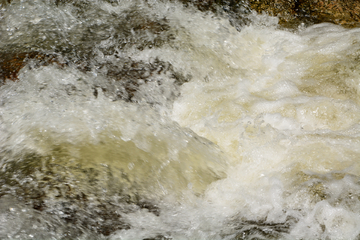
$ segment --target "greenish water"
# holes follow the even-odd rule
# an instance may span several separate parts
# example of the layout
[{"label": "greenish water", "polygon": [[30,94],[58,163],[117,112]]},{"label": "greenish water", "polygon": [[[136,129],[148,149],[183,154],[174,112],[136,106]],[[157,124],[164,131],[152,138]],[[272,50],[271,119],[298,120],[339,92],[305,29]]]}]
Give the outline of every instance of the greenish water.
[{"label": "greenish water", "polygon": [[5,80],[0,89],[0,239],[291,239],[358,239],[360,235],[360,169],[359,160],[360,142],[359,69],[360,29],[345,29],[328,23],[285,30],[277,25],[277,18],[251,13],[244,7],[236,13],[202,12],[193,7],[166,1],[52,1],[48,0],[14,1],[10,4],[2,3],[0,15],[0,51],[8,56],[17,53],[29,54],[15,81]]}]

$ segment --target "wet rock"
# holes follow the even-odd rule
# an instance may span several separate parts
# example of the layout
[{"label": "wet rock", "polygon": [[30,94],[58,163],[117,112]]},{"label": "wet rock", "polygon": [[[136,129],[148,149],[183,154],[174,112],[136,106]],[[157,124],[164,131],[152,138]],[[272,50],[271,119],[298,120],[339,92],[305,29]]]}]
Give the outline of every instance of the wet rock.
[{"label": "wet rock", "polygon": [[315,1],[311,3],[303,3],[304,6],[309,6],[309,10],[312,16],[316,17],[320,21],[324,22],[325,21],[333,22],[339,24],[347,26],[359,26],[360,18],[360,2],[352,0],[333,0],[331,1]]},{"label": "wet rock", "polygon": [[290,27],[299,24],[300,22],[309,23],[332,22],[330,23],[340,24],[349,27],[356,27],[360,25],[360,2],[353,0],[290,0],[275,0],[277,1],[269,0],[249,0],[250,7],[260,13],[264,12],[274,16],[278,16],[280,19],[280,24],[286,27]]},{"label": "wet rock", "polygon": [[230,15],[230,20],[234,19],[240,19],[243,24],[248,22],[244,16],[239,16],[239,12],[243,15],[247,13],[252,9],[260,13],[266,13],[274,16],[278,16],[280,20],[280,24],[285,27],[296,27],[301,23],[312,24],[314,23],[329,22],[343,25],[347,27],[356,27],[360,26],[360,2],[355,0],[274,0],[250,0],[246,1],[238,0],[204,0],[200,1],[190,0],[178,0],[186,6],[193,5],[201,11],[207,11],[218,12],[223,10]]},{"label": "wet rock", "polygon": [[[241,30],[242,26],[243,26],[251,22],[250,21],[247,16],[251,11],[250,7],[246,0],[199,0],[201,1],[196,0],[175,0],[184,4],[186,7],[190,6],[194,6],[199,10],[204,12],[206,11],[210,11],[216,14],[228,16],[231,25],[235,27],[237,30]],[[170,0],[171,1],[176,1],[174,0]]]},{"label": "wet rock", "polygon": [[172,238],[167,237],[159,235],[160,236],[157,236],[153,238],[146,238],[142,240],[171,240]]},{"label": "wet rock", "polygon": [[63,66],[67,63],[61,60],[60,60],[59,56],[55,54],[50,54],[38,52],[34,51],[35,52],[0,52],[0,81],[4,81],[9,80],[13,81],[17,80],[18,76],[18,72],[27,64],[28,64],[30,60],[33,60],[34,66],[45,66],[54,63],[58,64],[59,66]]},{"label": "wet rock", "polygon": [[[128,101],[134,101],[134,93],[144,84],[158,80],[158,75],[165,75],[174,81],[177,86],[189,80],[189,76],[184,76],[174,70],[171,64],[156,59],[150,62],[136,61],[123,56],[123,52],[132,49],[143,50],[147,48],[157,48],[174,40],[174,33],[170,28],[167,19],[153,19],[145,13],[141,14],[141,9],[130,9],[118,14],[114,13],[110,14],[89,1],[77,0],[56,0],[47,2],[55,8],[62,8],[70,5],[75,16],[82,21],[81,26],[73,25],[74,32],[63,33],[68,36],[65,41],[57,29],[52,31],[54,36],[48,36],[48,31],[41,30],[31,32],[31,38],[27,42],[21,38],[15,39],[6,35],[2,36],[4,46],[0,51],[0,83],[9,80],[14,81],[18,79],[18,72],[30,63],[35,67],[46,66],[50,64],[56,64],[60,66],[69,65],[83,71],[107,76],[111,80],[119,81],[123,85],[115,95],[114,100],[121,99]],[[94,97],[98,94],[96,88],[100,87],[108,95],[108,90],[101,86],[94,86]],[[7,1],[0,2],[5,5],[18,4],[17,0]],[[120,5],[118,1],[104,1],[114,5]],[[30,26],[21,26],[27,29],[33,29],[32,23],[26,23]],[[102,24],[92,19],[107,19]],[[111,44],[101,44],[105,41],[111,40]],[[87,18],[90,14],[94,18]],[[60,41],[53,42],[54,38]],[[109,27],[108,22],[113,26]],[[35,25],[35,29],[40,27]],[[20,30],[15,28],[15,32]]]},{"label": "wet rock", "polygon": [[[160,86],[162,83],[156,78],[161,75],[166,75],[168,78],[173,79],[175,85],[179,86],[191,79],[191,76],[186,76],[174,70],[173,66],[170,63],[162,61],[158,59],[153,59],[155,60],[151,62],[135,61],[129,58],[127,59],[118,59],[117,61],[107,62],[103,64],[99,67],[100,73],[104,68],[104,73],[107,77],[116,81],[122,82],[124,89],[123,91],[119,90],[116,95],[116,98],[123,99],[127,101],[135,101],[135,94],[138,89],[143,85],[152,82],[152,83],[156,82],[156,84]],[[171,97],[176,98],[176,93],[174,92]],[[106,88],[102,90],[106,93]]]},{"label": "wet rock", "polygon": [[[163,75],[174,80],[175,88],[190,80],[191,76],[186,76],[174,70],[173,66],[169,63],[155,59],[151,62],[135,61],[130,58],[116,57],[106,61],[100,62],[95,62],[87,61],[88,57],[72,59],[68,57],[66,58],[57,53],[25,52],[18,53],[8,52],[0,52],[0,83],[4,83],[7,81],[14,81],[18,80],[18,73],[23,67],[28,66],[31,68],[36,68],[49,65],[54,64],[62,68],[69,65],[78,69],[83,72],[94,72],[106,76],[109,80],[110,86],[112,80],[119,82],[122,88],[115,92],[110,92],[106,86],[100,86],[94,85],[94,96],[98,97],[98,92],[97,88],[101,88],[106,95],[114,100],[136,101],[135,94],[142,85],[156,82],[159,86],[162,84],[159,80],[158,76]],[[75,89],[69,87],[68,93],[70,96]],[[170,98],[174,98],[178,95],[174,91]]]},{"label": "wet rock", "polygon": [[[107,182],[101,182],[101,172],[92,168],[84,168],[80,166],[71,169],[52,163],[52,159],[34,154],[29,154],[17,162],[12,162],[1,166],[5,168],[0,173],[0,199],[11,197],[33,209],[46,215],[51,219],[59,221],[52,226],[60,225],[66,239],[73,239],[86,234],[108,236],[118,230],[127,229],[131,227],[122,217],[123,214],[136,211],[140,209],[145,209],[158,216],[161,213],[156,205],[137,196],[130,197],[123,193],[120,184],[117,188],[109,189],[113,178]],[[80,185],[80,176],[88,179],[89,186]],[[76,173],[78,173],[78,178],[74,179]],[[108,175],[111,175],[111,170],[109,170]]]},{"label": "wet rock", "polygon": [[222,9],[226,11],[235,11],[242,7],[246,5],[246,2],[242,0],[199,0],[201,1],[195,0],[178,0],[187,6],[192,4],[193,5],[201,11],[209,11],[216,12],[220,9]]},{"label": "wet rock", "polygon": [[[233,25],[239,25],[232,22],[240,22],[243,24],[249,22],[244,15],[253,9],[259,13],[264,12],[273,16],[278,16],[280,19],[280,25],[287,27],[293,27],[302,22],[307,23],[314,23],[329,22],[343,25],[347,27],[356,27],[360,26],[360,2],[356,0],[272,0],[168,0],[171,1],[178,1],[182,3],[186,6],[194,6],[201,11],[210,11],[218,13],[223,11],[228,14]],[[71,4],[79,8],[79,12],[91,5],[85,1],[79,0],[53,0],[52,2],[57,5]],[[0,6],[4,6],[16,0],[0,0]],[[119,2],[114,0],[102,0],[105,2],[115,5],[119,4]],[[159,23],[153,23],[156,25]]]},{"label": "wet rock", "polygon": [[272,223],[260,222],[250,221],[246,221],[242,223],[236,228],[238,232],[239,231],[234,239],[234,240],[257,239],[280,239],[282,238],[284,233],[288,233],[289,231],[289,223]]},{"label": "wet rock", "polygon": [[[43,154],[32,152],[13,154],[4,150],[0,154],[0,202],[7,198],[11,198],[24,205],[30,210],[41,214],[42,218],[49,219],[53,222],[50,227],[54,228],[58,226],[61,231],[66,232],[67,240],[88,235],[101,236],[109,236],[117,231],[131,228],[131,224],[127,219],[126,215],[140,211],[150,215],[161,216],[160,206],[163,199],[169,197],[176,203],[176,199],[181,199],[184,191],[188,191],[191,182],[191,191],[197,195],[202,195],[209,184],[224,177],[224,171],[219,169],[223,166],[215,162],[211,164],[211,158],[217,161],[222,158],[215,150],[198,156],[188,153],[203,148],[208,149],[204,142],[194,138],[189,139],[189,148],[179,151],[179,159],[175,161],[168,161],[166,144],[158,139],[151,141],[150,137],[147,138],[152,146],[148,151],[141,150],[132,142],[113,140],[105,137],[96,144],[82,142],[79,146],[66,143],[53,145],[48,152]],[[41,228],[47,228],[46,224],[41,224]],[[146,129],[141,133],[146,136]],[[27,230],[32,229],[31,225]]]}]

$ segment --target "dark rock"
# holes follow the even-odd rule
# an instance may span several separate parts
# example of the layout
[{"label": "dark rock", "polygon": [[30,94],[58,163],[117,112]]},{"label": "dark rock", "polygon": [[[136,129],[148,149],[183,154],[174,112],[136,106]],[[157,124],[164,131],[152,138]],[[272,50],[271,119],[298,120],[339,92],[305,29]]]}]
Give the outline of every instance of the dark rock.
[{"label": "dark rock", "polygon": [[[43,66],[47,66],[51,64],[55,64],[60,67],[64,67],[70,65],[78,69],[83,72],[89,72],[94,71],[100,74],[107,76],[109,80],[114,80],[121,83],[124,90],[113,93],[109,93],[105,87],[98,86],[94,86],[94,96],[97,97],[98,93],[97,87],[100,87],[105,94],[112,94],[113,100],[120,99],[128,101],[134,101],[134,95],[141,85],[151,82],[157,76],[161,74],[167,75],[167,77],[174,79],[174,85],[180,85],[189,81],[191,77],[182,75],[182,74],[174,70],[171,64],[157,59],[150,63],[148,63],[141,61],[135,61],[129,58],[118,58],[112,61],[107,61],[99,63],[88,61],[87,58],[67,59],[56,53],[51,54],[39,52],[23,52],[19,53],[7,52],[0,52],[0,82],[4,83],[8,80],[14,81],[18,80],[18,73],[24,66],[28,65],[32,68],[37,68]],[[70,96],[75,89],[70,87],[67,90]],[[158,84],[161,85],[160,81]]]},{"label": "dark rock", "polygon": [[249,222],[244,222],[242,226],[240,227],[239,225],[240,231],[240,233],[237,233],[235,239],[236,240],[254,239],[254,237],[257,239],[279,239],[283,237],[282,235],[283,233],[287,233],[288,231],[289,226],[285,223],[286,224],[276,224],[266,223],[247,221]]},{"label": "dark rock", "polygon": [[[140,86],[149,82],[156,81],[152,79],[161,74],[167,75],[167,77],[174,79],[174,83],[177,85],[181,85],[186,82],[190,80],[191,76],[186,76],[174,70],[173,66],[169,63],[156,59],[152,62],[148,63],[140,61],[134,61],[130,58],[126,59],[120,59],[115,62],[107,62],[98,67],[101,72],[101,68],[105,68],[105,75],[110,78],[122,82],[125,90],[125,92],[117,92],[117,98],[123,99],[127,101],[133,101],[134,94]],[[160,81],[158,84],[161,85]]]},{"label": "dark rock", "polygon": [[159,235],[153,238],[146,238],[142,240],[171,240],[172,238],[161,236],[163,235]]},{"label": "dark rock", "polygon": [[[74,239],[84,234],[91,234],[108,236],[118,230],[129,229],[130,225],[122,218],[122,214],[142,209],[146,209],[157,216],[161,213],[156,205],[137,196],[129,197],[122,192],[121,184],[111,190],[110,186],[115,181],[110,177],[111,169],[106,173],[110,179],[107,183],[102,181],[102,172],[93,168],[86,168],[79,165],[70,168],[53,163],[51,158],[33,154],[29,154],[18,161],[2,165],[2,171],[0,171],[0,198],[9,195],[17,199],[28,206],[49,216],[60,220],[63,232],[70,239]],[[81,178],[86,178],[88,185],[81,185]],[[77,179],[72,179],[77,172]],[[107,193],[102,190],[107,188]]]},{"label": "dark rock", "polygon": [[245,0],[169,0],[172,1],[178,1],[182,3],[186,6],[191,6],[191,5],[204,12],[206,11],[210,11],[216,14],[223,15],[227,16],[232,26],[234,26],[237,30],[241,30],[241,27],[249,23],[250,22],[247,16],[251,11],[248,2]]},{"label": "dark rock", "polygon": [[[57,42],[42,40],[41,35],[35,32],[31,41],[25,44],[15,43],[4,35],[6,49],[0,49],[0,81],[4,83],[7,79],[14,81],[18,79],[18,71],[31,62],[31,67],[46,66],[50,64],[56,64],[61,67],[69,65],[85,72],[91,72],[107,76],[109,80],[114,80],[123,84],[119,91],[113,99],[123,99],[127,101],[134,101],[134,94],[140,86],[149,82],[158,80],[157,75],[164,74],[173,79],[177,86],[189,80],[190,76],[185,76],[173,70],[172,64],[157,60],[150,62],[135,61],[122,55],[122,51],[135,47],[140,50],[160,47],[164,44],[168,44],[175,38],[174,33],[170,28],[167,19],[150,19],[146,13],[142,14],[139,9],[130,9],[121,15],[111,14],[100,9],[94,13],[95,6],[90,1],[76,0],[58,0],[49,2],[54,8],[70,4],[75,16],[84,22],[79,31],[67,33],[74,38],[69,37],[66,42],[62,41]],[[91,19],[99,19],[106,19],[113,26],[109,29],[107,21],[101,24],[94,23]],[[113,39],[114,44],[104,46],[99,43],[108,38]],[[94,96],[97,97],[98,93],[96,88],[100,87],[106,94],[110,94],[108,90],[97,85],[94,89]],[[5,0],[2,4],[15,3],[17,0],[9,1]],[[114,5],[120,2],[106,0]],[[100,51],[102,56],[98,56]],[[42,33],[46,35],[46,31]]]},{"label": "dark rock", "polygon": [[[198,158],[189,160],[190,167],[186,167],[187,152],[192,148],[178,154],[183,157],[178,161],[170,161],[164,167],[161,150],[166,153],[167,149],[158,140],[153,146],[161,153],[154,155],[137,148],[134,143],[115,141],[103,139],[99,144],[81,143],[83,146],[77,146],[66,143],[52,145],[49,151],[44,154],[30,152],[14,154],[3,150],[0,154],[0,204],[7,198],[14,199],[30,210],[40,215],[42,219],[51,219],[50,227],[66,233],[67,239],[72,239],[89,235],[100,236],[108,236],[119,230],[131,228],[131,224],[127,221],[126,214],[141,211],[157,216],[162,214],[160,207],[163,197],[174,196],[174,199],[180,198],[184,190],[188,190],[189,183],[192,183],[192,190],[194,194],[201,195],[210,183],[224,177],[223,173],[204,167],[205,164],[192,165],[192,160],[204,163],[210,159],[202,155]],[[197,149],[203,147],[204,143],[198,140],[192,139],[189,145]],[[129,163],[133,164],[130,170]],[[219,155],[213,159],[219,159]],[[185,176],[182,172],[188,172]],[[42,227],[48,227],[40,223]]]},{"label": "dark rock", "polygon": [[201,11],[209,11],[216,12],[220,9],[219,8],[224,10],[227,11],[236,11],[239,7],[244,6],[246,2],[242,0],[177,0],[179,1],[186,5],[190,5],[191,4],[198,8]]},{"label": "dark rock", "polygon": [[48,65],[54,63],[58,64],[59,66],[63,66],[67,63],[60,60],[56,54],[50,54],[38,52],[0,52],[0,80],[3,81],[10,80],[15,81],[18,77],[18,73],[30,60],[34,60],[35,65],[39,66],[43,66]]}]

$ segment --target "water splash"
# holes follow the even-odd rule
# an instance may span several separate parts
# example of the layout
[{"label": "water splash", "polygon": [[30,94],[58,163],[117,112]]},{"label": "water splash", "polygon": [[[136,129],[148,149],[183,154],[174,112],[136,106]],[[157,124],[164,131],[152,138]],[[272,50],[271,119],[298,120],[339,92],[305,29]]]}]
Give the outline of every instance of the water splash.
[{"label": "water splash", "polygon": [[151,239],[310,239],[356,239],[359,235],[359,145],[358,51],[360,35],[358,29],[346,29],[330,24],[321,24],[289,31],[278,28],[277,18],[249,13],[245,17],[251,22],[247,25],[231,25],[228,18],[220,14],[204,13],[174,2],[142,1],[68,1],[55,3],[51,1],[16,1],[2,9],[0,49],[10,51],[40,51],[61,56],[63,65],[56,62],[40,65],[36,59],[29,60],[20,71],[16,82],[7,81],[0,90],[1,217],[0,238],[64,239],[68,238]]}]

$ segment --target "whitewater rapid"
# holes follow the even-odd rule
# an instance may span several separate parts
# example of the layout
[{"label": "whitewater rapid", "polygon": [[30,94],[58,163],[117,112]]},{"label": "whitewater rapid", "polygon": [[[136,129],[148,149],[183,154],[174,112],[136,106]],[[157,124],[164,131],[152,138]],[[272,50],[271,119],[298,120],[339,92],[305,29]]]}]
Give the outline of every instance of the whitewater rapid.
[{"label": "whitewater rapid", "polygon": [[[40,65],[33,60],[20,70],[17,81],[6,81],[0,88],[0,239],[7,239],[296,239],[357,239],[360,235],[360,95],[360,28],[348,29],[327,23],[309,26],[301,25],[295,29],[281,29],[277,18],[249,12],[245,16],[250,23],[237,29],[231,25],[227,16],[206,12],[174,2],[146,1],[96,1],[61,4],[43,0],[31,1],[14,1],[1,9],[0,51],[41,51],[58,54],[73,63]],[[129,60],[138,63],[131,71],[142,71],[141,76],[118,70],[124,77],[116,81],[116,69],[126,69]],[[80,66],[83,59],[90,63],[85,72]],[[132,93],[127,84],[137,80]]]}]

